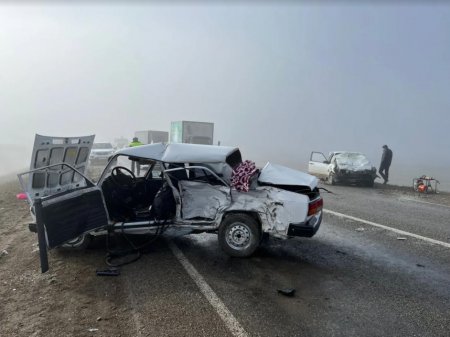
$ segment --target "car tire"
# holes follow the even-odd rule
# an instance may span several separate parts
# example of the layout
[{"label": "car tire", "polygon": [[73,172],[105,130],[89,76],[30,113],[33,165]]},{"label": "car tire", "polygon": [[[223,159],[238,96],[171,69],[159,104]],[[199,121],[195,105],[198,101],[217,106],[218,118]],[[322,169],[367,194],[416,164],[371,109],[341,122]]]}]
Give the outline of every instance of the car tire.
[{"label": "car tire", "polygon": [[76,238],[65,243],[60,246],[63,250],[83,250],[89,247],[93,239],[92,235],[88,234],[84,234]]},{"label": "car tire", "polygon": [[259,224],[254,218],[246,214],[241,213],[239,214],[231,214],[225,217],[219,228],[218,235],[219,244],[224,252],[229,255],[235,257],[247,257],[253,254],[260,244],[261,240],[261,233]]},{"label": "car tire", "polygon": [[335,177],[333,173],[329,173],[327,180],[327,183],[330,185],[334,185],[336,184]]},{"label": "car tire", "polygon": [[370,187],[374,187],[374,180],[372,179],[368,179],[370,180],[366,181],[365,186]]}]

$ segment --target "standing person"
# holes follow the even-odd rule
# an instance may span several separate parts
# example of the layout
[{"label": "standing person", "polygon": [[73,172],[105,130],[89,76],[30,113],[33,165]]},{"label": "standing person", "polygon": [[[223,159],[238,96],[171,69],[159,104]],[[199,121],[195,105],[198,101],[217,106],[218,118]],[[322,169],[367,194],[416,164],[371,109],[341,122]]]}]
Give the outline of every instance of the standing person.
[{"label": "standing person", "polygon": [[[131,168],[133,173],[135,173],[136,170],[137,172],[137,176],[141,175],[140,174],[140,163],[135,161],[136,160],[132,160],[132,166]],[[129,145],[129,147],[134,147],[144,145],[143,143],[139,141],[138,137],[134,137],[132,141]]]},{"label": "standing person", "polygon": [[387,145],[383,145],[383,152],[379,169],[380,174],[384,180],[384,184],[388,183],[389,169],[392,161],[393,153],[391,149],[389,149]]}]

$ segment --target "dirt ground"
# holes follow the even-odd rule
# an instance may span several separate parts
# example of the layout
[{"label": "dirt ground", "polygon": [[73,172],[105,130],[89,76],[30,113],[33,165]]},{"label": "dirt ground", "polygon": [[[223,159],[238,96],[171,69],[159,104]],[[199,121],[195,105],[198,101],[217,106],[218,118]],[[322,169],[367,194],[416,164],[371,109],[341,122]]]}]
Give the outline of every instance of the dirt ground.
[{"label": "dirt ground", "polygon": [[[27,225],[31,220],[27,201],[16,200],[16,194],[22,191],[15,177],[0,178],[0,336],[134,336],[130,311],[133,305],[126,293],[127,286],[122,278],[96,276],[95,270],[106,266],[101,264],[105,252],[101,249],[93,250],[91,254],[87,254],[54,250],[50,252],[51,270],[44,274],[40,273],[37,236],[29,231]],[[374,187],[387,194],[412,198],[422,201],[442,204],[450,207],[450,193],[419,195],[410,188],[378,184]]]},{"label": "dirt ground", "polygon": [[379,184],[375,183],[374,189],[380,190],[389,195],[400,197],[404,197],[414,199],[420,202],[427,202],[439,204],[444,205],[450,207],[450,193],[438,191],[437,193],[419,193],[414,191],[412,187],[391,185],[387,184],[388,185]]},{"label": "dirt ground", "polygon": [[[131,305],[126,295],[122,293],[124,287],[120,278],[103,278],[96,276],[95,271],[97,267],[104,268],[102,256],[103,252],[94,250],[92,256],[78,252],[67,252],[55,250],[50,252],[51,270],[43,275],[40,271],[37,236],[29,231],[27,225],[31,220],[28,205],[26,201],[16,199],[16,194],[21,191],[17,180],[3,179],[0,184],[0,336],[129,336],[127,326],[131,329],[129,321],[130,316],[127,312]],[[95,287],[102,282],[101,287]],[[79,254],[83,254],[82,260]]]}]

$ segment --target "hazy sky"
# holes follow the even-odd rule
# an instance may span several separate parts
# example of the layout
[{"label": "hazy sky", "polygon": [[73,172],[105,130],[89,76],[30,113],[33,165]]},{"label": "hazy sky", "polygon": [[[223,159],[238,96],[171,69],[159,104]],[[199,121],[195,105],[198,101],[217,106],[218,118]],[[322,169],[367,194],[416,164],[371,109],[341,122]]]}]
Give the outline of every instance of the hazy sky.
[{"label": "hazy sky", "polygon": [[58,6],[43,1],[20,6],[0,2],[0,143],[32,144],[35,133],[57,136],[95,134],[100,142],[122,136],[131,138],[135,131],[145,129],[169,130],[170,120],[195,120],[215,123],[215,142],[240,146],[245,159],[270,160],[296,167],[305,167],[311,150],[352,150],[364,152],[378,165],[383,143],[394,149],[394,164],[415,165],[417,161],[429,161],[431,166],[450,165],[450,6],[443,3],[397,2],[380,5],[358,5],[354,2],[327,2],[317,7],[310,2],[237,2],[213,5],[200,1],[170,6],[157,2],[149,5],[139,2],[104,5],[100,2]]}]

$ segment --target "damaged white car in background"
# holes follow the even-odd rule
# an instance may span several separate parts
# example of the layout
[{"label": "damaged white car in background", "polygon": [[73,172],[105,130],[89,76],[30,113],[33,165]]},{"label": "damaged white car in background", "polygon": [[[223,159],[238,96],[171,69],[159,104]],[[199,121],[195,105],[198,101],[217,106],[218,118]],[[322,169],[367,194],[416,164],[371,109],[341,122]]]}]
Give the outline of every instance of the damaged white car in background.
[{"label": "damaged white car in background", "polygon": [[160,143],[123,149],[115,153],[96,184],[84,175],[94,136],[63,138],[36,135],[30,171],[20,174],[19,179],[28,198],[36,223],[30,224],[30,229],[37,232],[40,240],[41,260],[46,257],[46,250],[60,246],[85,247],[92,236],[108,233],[137,234],[160,234],[167,230],[185,233],[213,232],[218,234],[219,245],[230,256],[245,257],[250,255],[258,248],[264,233],[278,238],[303,237],[312,237],[321,225],[323,201],[317,186],[317,178],[305,173],[278,165],[268,163],[263,169],[259,170],[249,161],[243,162],[238,147],[184,144],[166,144]]},{"label": "damaged white car in background", "polygon": [[354,183],[369,187],[373,187],[375,179],[377,178],[376,169],[370,162],[368,158],[364,154],[356,152],[340,151],[333,151],[326,157],[322,152],[312,152],[310,158],[308,168],[308,172],[327,182],[332,185],[339,183]]}]

